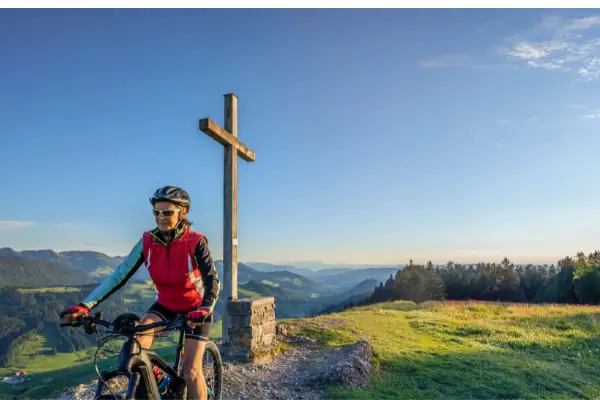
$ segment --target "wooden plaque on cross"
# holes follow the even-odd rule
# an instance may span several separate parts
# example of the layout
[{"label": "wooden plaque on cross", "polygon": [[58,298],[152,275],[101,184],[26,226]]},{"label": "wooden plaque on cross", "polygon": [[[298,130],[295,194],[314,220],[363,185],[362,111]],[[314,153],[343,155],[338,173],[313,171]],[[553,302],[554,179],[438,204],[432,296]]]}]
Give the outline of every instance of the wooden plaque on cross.
[{"label": "wooden plaque on cross", "polygon": [[[224,178],[223,239],[223,264],[224,288],[227,300],[237,300],[238,281],[237,277],[238,267],[237,257],[238,253],[237,218],[237,185],[238,155],[244,160],[250,162],[255,161],[255,153],[238,140],[237,101],[237,96],[233,93],[224,95],[224,116],[225,124],[223,128],[208,118],[200,119],[199,124],[199,129],[224,146]],[[228,344],[229,332],[229,320],[226,310],[222,320],[222,335],[224,344]]]}]

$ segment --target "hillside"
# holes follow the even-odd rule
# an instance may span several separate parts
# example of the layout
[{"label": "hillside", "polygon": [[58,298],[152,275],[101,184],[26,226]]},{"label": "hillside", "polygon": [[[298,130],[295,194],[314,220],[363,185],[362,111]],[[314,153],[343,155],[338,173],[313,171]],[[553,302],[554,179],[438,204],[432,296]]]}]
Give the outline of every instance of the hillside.
[{"label": "hillside", "polygon": [[311,314],[334,312],[338,312],[343,310],[349,303],[356,304],[371,294],[380,282],[373,279],[367,279],[350,289],[344,292],[331,295],[323,296],[315,300],[315,305],[313,306]]},{"label": "hillside", "polygon": [[13,256],[0,255],[0,287],[10,286],[29,287],[58,286],[56,285],[69,286],[83,285],[92,281],[91,277],[82,271],[74,270],[54,262],[25,259],[19,257]]},{"label": "hillside", "polygon": [[[401,267],[373,265],[351,265],[347,266],[320,264],[318,270],[290,265],[281,265],[258,262],[251,263],[238,263],[238,279],[240,284],[253,280],[286,290],[310,294],[314,299],[323,294],[341,293],[347,291],[367,279],[374,279],[378,281],[385,281]],[[112,257],[100,252],[92,251],[72,251],[56,252],[52,250],[29,250],[17,251],[6,247],[0,249],[0,256],[18,257],[23,259],[57,263],[63,266],[85,272],[92,278],[100,279],[113,271],[116,266],[122,261],[123,257]],[[150,279],[147,270],[141,268],[132,279],[136,281],[144,281]],[[216,260],[215,263],[219,276],[223,277],[222,268],[223,260]]]},{"label": "hillside", "polygon": [[111,257],[103,253],[92,251],[67,251],[58,253],[52,250],[30,250],[16,251],[10,248],[0,248],[0,255],[20,257],[24,259],[53,262],[58,263],[67,267],[83,271],[89,274],[96,275],[102,275],[107,273],[114,269],[120,262],[124,258],[120,257]]},{"label": "hillside", "polygon": [[[300,292],[308,295],[321,293],[326,290],[322,285],[308,278],[289,271],[279,271],[261,272],[254,269],[243,263],[238,263],[238,283],[242,284],[252,280],[293,292]],[[220,277],[223,279],[223,264],[222,260],[216,260],[215,266]]]},{"label": "hillside", "polygon": [[[95,278],[100,278],[111,273],[115,268],[123,260],[123,256],[112,257],[100,252],[92,251],[67,251],[58,253],[52,250],[30,250],[16,251],[10,248],[0,248],[0,256],[11,256],[31,260],[54,262],[66,267],[82,271]],[[134,276],[134,280],[144,280],[149,279],[149,275],[145,269],[141,268]]]},{"label": "hillside", "polygon": [[[355,286],[368,279],[375,279],[377,283],[387,280],[390,275],[394,275],[399,270],[403,268],[403,265],[351,264],[331,264],[317,263],[299,264],[307,266],[286,265],[255,262],[243,264],[258,272],[262,272],[271,273],[281,271],[285,271],[293,273],[309,279],[314,282],[318,283],[320,291],[333,292],[341,293],[350,290]],[[217,263],[223,263],[220,259]]]},{"label": "hillside", "polygon": [[340,292],[346,291],[368,279],[375,279],[378,283],[388,279],[390,275],[394,276],[403,267],[375,267],[371,268],[365,268],[346,270],[336,273],[332,270],[322,270],[318,271],[309,277],[332,290]]},{"label": "hillside", "polygon": [[600,351],[600,306],[546,305],[520,305],[508,303],[464,302],[430,302],[419,305],[409,302],[398,301],[348,309],[340,313],[290,321],[291,332],[308,335],[327,347],[336,347],[364,339],[371,343],[377,352],[380,370],[372,385],[365,389],[330,388],[330,398],[343,399],[446,399],[487,398],[502,399],[598,398],[600,391],[598,383],[598,355]]},{"label": "hillside", "polygon": [[260,272],[285,271],[293,272],[293,273],[307,277],[313,272],[315,272],[307,268],[298,267],[291,265],[274,264],[261,262],[246,262],[245,264],[250,267]]},{"label": "hillside", "polygon": [[[600,395],[597,379],[598,365],[597,360],[600,349],[600,306],[544,305],[526,305],[509,303],[463,302],[429,302],[421,304],[399,301],[353,308],[339,313],[309,318],[280,321],[287,332],[285,337],[279,337],[282,352],[267,365],[225,363],[225,390],[230,394],[246,394],[245,398],[296,398],[282,393],[306,393],[310,399],[457,399],[594,399]],[[326,396],[317,395],[315,382],[303,379],[321,365],[324,353],[354,343],[363,339],[375,348],[377,372],[370,385],[360,389],[329,385]],[[52,361],[54,356],[48,356],[44,369],[25,384],[12,386],[0,383],[0,392],[10,397],[27,393],[38,398],[80,383],[90,383],[94,376],[93,368],[89,362],[63,369]]]},{"label": "hillside", "polygon": [[[58,326],[60,322],[59,313],[68,307],[78,303],[95,288],[96,284],[69,288],[64,286],[20,289],[6,286],[0,289],[0,366],[21,367],[29,367],[43,361],[45,357],[54,354],[66,354],[90,348],[93,344],[93,336],[86,335],[83,331],[62,329]],[[106,318],[111,319],[122,312],[132,312],[142,316],[155,299],[155,293],[150,284],[132,284],[125,286],[100,305],[95,311],[103,311]],[[70,270],[69,274],[78,273],[86,276],[83,272]]]}]

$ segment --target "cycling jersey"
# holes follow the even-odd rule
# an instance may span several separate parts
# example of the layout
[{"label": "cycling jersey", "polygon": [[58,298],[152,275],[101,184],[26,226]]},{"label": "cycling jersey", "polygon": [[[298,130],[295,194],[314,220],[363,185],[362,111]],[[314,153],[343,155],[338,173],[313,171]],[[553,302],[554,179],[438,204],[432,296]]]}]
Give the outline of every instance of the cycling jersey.
[{"label": "cycling jersey", "polygon": [[158,228],[146,232],[116,269],[91,293],[80,303],[90,309],[95,307],[123,286],[135,273],[142,266],[146,267],[157,291],[157,302],[168,309],[175,312],[185,312],[200,306],[208,307],[213,310],[219,294],[220,284],[214,264],[208,248],[208,241],[205,236],[189,229],[178,233],[176,237],[168,243]]}]

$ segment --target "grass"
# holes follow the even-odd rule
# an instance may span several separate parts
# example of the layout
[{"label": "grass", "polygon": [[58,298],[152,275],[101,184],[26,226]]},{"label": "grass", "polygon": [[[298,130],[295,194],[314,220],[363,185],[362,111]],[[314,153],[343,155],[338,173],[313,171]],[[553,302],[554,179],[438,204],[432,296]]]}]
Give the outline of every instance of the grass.
[{"label": "grass", "polygon": [[[600,398],[600,306],[533,305],[475,302],[430,302],[422,304],[407,302],[392,302],[370,306],[358,307],[339,313],[310,318],[285,320],[292,330],[313,337],[326,346],[336,347],[363,339],[368,340],[376,349],[378,372],[371,386],[361,389],[329,387],[330,399],[580,399]],[[87,352],[39,356],[24,360],[23,366],[32,376],[32,380],[22,385],[0,384],[0,397],[41,398],[57,390],[94,380],[96,375]],[[164,346],[158,350],[159,354],[171,355],[173,342],[164,337]],[[28,353],[45,346],[37,337],[27,348]],[[220,324],[215,324],[211,337],[221,337]],[[0,369],[0,376],[14,372]],[[114,361],[102,360],[100,366]],[[282,346],[278,351],[288,350]]]},{"label": "grass", "polygon": [[[26,398],[35,399],[50,396],[67,388],[83,383],[87,384],[98,378],[93,363],[93,356],[97,348],[95,347],[71,353],[59,353],[55,355],[36,355],[29,357],[32,352],[44,346],[44,336],[37,336],[34,340],[30,341],[26,347],[26,354],[22,354],[19,360],[21,364],[8,368],[0,368],[0,378],[9,375],[13,375],[16,370],[25,369],[32,379],[22,384],[13,385],[6,383],[0,383],[0,398]],[[174,332],[171,337],[164,337],[156,339],[153,348],[157,353],[169,361],[174,361],[175,343],[177,339]],[[102,370],[114,366],[116,362],[116,357],[98,361],[98,368]],[[211,331],[211,338],[220,338],[222,333],[221,321],[216,321]],[[118,351],[123,341],[117,343],[111,342],[111,348]]]},{"label": "grass", "polygon": [[131,302],[136,301],[139,299],[148,299],[153,300],[156,296],[156,291],[153,286],[152,281],[147,281],[144,283],[132,283],[127,285],[124,292],[125,300],[127,302]]},{"label": "grass", "polygon": [[267,280],[262,280],[261,283],[274,287],[278,287],[281,285],[278,283]]},{"label": "grass", "polygon": [[294,330],[315,338],[322,344],[332,347],[353,343],[360,339],[367,339],[376,350],[379,369],[372,385],[363,389],[330,388],[331,399],[575,399],[594,399],[600,395],[600,307],[592,306],[544,305],[527,305],[475,302],[430,302],[419,305],[409,302],[392,302],[378,305],[354,308],[341,313],[288,321]]},{"label": "grass", "polygon": [[243,298],[260,297],[261,295],[259,293],[245,289],[241,287],[239,287],[238,290],[238,294],[239,298]]}]

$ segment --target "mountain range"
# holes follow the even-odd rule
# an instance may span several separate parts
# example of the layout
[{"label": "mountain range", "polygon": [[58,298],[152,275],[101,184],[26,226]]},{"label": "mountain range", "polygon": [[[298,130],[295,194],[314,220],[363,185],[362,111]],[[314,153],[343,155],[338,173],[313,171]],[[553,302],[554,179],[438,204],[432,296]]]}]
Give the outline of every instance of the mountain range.
[{"label": "mountain range", "polygon": [[[379,281],[385,281],[389,276],[399,270],[403,266],[377,265],[348,265],[344,267],[331,264],[331,268],[313,268],[317,266],[322,267],[330,264],[312,264],[311,268],[256,262],[244,263],[238,262],[238,282],[242,283],[252,279],[259,281],[268,281],[274,277],[280,280],[283,289],[296,290],[300,289],[313,292],[345,292],[365,280],[372,279]],[[16,251],[8,247],[0,248],[0,256],[18,257],[23,259],[57,263],[63,266],[85,272],[93,278],[99,279],[113,271],[116,266],[124,259],[120,256],[114,257],[95,251],[74,251],[56,252],[52,250],[30,250]],[[134,278],[145,280],[149,279],[147,271],[141,268]],[[216,260],[215,264],[221,278],[222,276],[222,260]]]},{"label": "mountain range", "polygon": [[[279,316],[284,316],[314,314],[326,307],[334,306],[357,296],[367,296],[378,284],[397,272],[402,267],[386,266],[370,267],[363,265],[354,265],[350,267],[324,268],[318,269],[258,262],[246,263],[239,262],[238,267],[238,281],[239,297],[252,296],[274,296],[278,305]],[[77,286],[83,284],[97,284],[122,261],[124,257],[112,257],[100,252],[90,251],[74,251],[56,252],[52,250],[32,250],[16,251],[8,247],[0,248],[0,287],[5,286]],[[143,282],[150,279],[147,270],[141,267],[131,281]],[[221,281],[223,281],[223,260],[216,260],[215,265]]]}]

